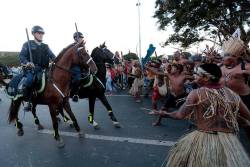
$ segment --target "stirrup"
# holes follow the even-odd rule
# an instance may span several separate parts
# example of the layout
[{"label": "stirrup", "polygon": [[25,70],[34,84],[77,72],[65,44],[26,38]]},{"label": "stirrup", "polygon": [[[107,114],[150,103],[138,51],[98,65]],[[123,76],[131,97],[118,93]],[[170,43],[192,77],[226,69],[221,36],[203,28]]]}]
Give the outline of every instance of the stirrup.
[{"label": "stirrup", "polygon": [[79,96],[78,95],[74,95],[72,98],[73,103],[74,102],[78,102],[79,98]]}]

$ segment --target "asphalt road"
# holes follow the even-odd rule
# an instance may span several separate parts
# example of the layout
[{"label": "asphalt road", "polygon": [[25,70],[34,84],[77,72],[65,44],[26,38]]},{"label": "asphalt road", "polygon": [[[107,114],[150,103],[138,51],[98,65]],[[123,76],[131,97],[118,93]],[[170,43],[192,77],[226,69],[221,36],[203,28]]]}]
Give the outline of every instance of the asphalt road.
[{"label": "asphalt road", "polygon": [[[13,124],[8,124],[7,120],[8,116],[8,109],[10,102],[6,97],[4,93],[0,92],[1,99],[0,106],[0,167],[92,167],[160,167],[163,163],[171,147],[177,140],[181,136],[189,132],[187,129],[189,122],[185,121],[179,121],[167,119],[163,120],[163,126],[159,127],[154,127],[150,124],[157,118],[147,114],[150,107],[150,99],[146,99],[140,104],[134,102],[133,98],[124,93],[108,97],[117,118],[123,127],[118,129],[113,126],[106,110],[98,100],[96,104],[95,118],[101,128],[97,130],[87,123],[88,109],[88,102],[85,98],[77,103],[71,102],[71,107],[77,118],[79,124],[86,137],[81,139],[77,137],[74,129],[70,128],[68,124],[61,122],[59,126],[60,132],[66,146],[61,149],[57,148],[56,143],[52,135],[52,125],[50,115],[47,106],[38,106],[37,113],[41,123],[46,129],[42,131],[37,130],[31,113],[24,113],[21,107],[19,114],[20,121],[24,124],[24,136],[20,137],[16,136],[16,129]],[[250,143],[242,133],[241,141],[250,154]]]}]

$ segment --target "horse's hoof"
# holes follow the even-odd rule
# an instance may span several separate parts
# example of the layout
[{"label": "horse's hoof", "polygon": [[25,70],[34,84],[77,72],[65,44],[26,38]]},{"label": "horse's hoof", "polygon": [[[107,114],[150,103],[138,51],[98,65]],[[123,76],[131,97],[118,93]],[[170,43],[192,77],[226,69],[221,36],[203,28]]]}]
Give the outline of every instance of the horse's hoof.
[{"label": "horse's hoof", "polygon": [[97,122],[93,121],[93,124],[92,124],[95,130],[96,128],[96,130],[100,129],[99,124]]},{"label": "horse's hoof", "polygon": [[85,136],[86,135],[82,132],[78,132],[78,137],[80,138],[84,138]]},{"label": "horse's hoof", "polygon": [[19,129],[17,132],[18,137],[19,136],[23,136],[24,134],[24,133],[23,129]]},{"label": "horse's hoof", "polygon": [[75,128],[74,127],[73,121],[69,120],[64,123],[68,124],[71,128]]},{"label": "horse's hoof", "polygon": [[119,122],[114,121],[113,124],[116,128],[121,128],[121,126]]},{"label": "horse's hoof", "polygon": [[60,148],[64,148],[65,145],[62,139],[60,139],[56,141],[57,143],[57,147]]},{"label": "horse's hoof", "polygon": [[40,123],[37,128],[39,130],[43,130],[44,128]]}]

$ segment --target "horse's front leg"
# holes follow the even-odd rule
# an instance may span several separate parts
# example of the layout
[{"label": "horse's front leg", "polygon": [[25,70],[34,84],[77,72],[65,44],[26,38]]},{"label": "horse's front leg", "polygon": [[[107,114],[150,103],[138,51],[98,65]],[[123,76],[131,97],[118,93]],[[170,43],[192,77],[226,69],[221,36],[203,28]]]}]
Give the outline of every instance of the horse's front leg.
[{"label": "horse's front leg", "polygon": [[18,130],[17,132],[18,136],[23,136],[24,134],[23,128],[23,124],[19,121],[18,116],[18,112],[22,101],[21,99],[18,99],[14,101],[13,99],[11,102],[11,104],[9,110],[9,123],[14,122],[15,120],[15,125]]},{"label": "horse's front leg", "polygon": [[108,112],[108,116],[109,114],[111,121],[112,119],[113,125],[117,128],[121,128],[121,126],[114,114],[112,110],[112,108],[107,99],[105,95],[104,94],[98,97],[106,108]]},{"label": "horse's front leg", "polygon": [[79,137],[83,137],[83,133],[81,131],[77,121],[73,112],[72,111],[68,100],[67,99],[64,103],[64,108],[67,113],[72,121],[76,131],[78,132]]},{"label": "horse's front leg", "polygon": [[94,117],[95,103],[96,97],[92,96],[89,96],[89,113],[90,113],[88,117],[88,119],[89,123],[93,125],[94,129],[100,129],[100,128],[97,122],[95,122]]},{"label": "horse's front leg", "polygon": [[60,148],[63,148],[65,145],[59,134],[58,127],[58,123],[56,115],[56,106],[54,105],[49,105],[49,108],[52,121],[54,132],[54,137],[57,142],[57,146]]},{"label": "horse's front leg", "polygon": [[45,128],[41,125],[39,120],[36,114],[36,106],[38,105],[33,103],[32,107],[32,111],[31,109],[33,115],[35,124],[37,125],[37,129],[40,130],[44,129]]}]

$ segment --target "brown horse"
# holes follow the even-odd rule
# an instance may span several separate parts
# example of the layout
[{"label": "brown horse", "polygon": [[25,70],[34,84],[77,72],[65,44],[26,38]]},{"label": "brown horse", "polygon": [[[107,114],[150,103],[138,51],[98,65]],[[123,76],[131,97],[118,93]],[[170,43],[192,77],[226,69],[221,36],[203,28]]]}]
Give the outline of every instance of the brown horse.
[{"label": "brown horse", "polygon": [[[58,146],[63,148],[64,144],[59,134],[58,129],[58,124],[56,116],[58,112],[65,102],[68,101],[70,90],[70,86],[72,71],[71,73],[70,69],[72,65],[89,66],[92,73],[96,73],[97,68],[94,62],[87,52],[86,52],[84,44],[71,44],[60,53],[55,60],[50,69],[49,72],[44,92],[32,98],[32,103],[35,107],[37,104],[48,105],[52,121],[54,132],[54,137],[57,142]],[[22,102],[27,99],[21,97],[21,98],[11,101],[11,105],[9,109],[9,123],[15,121],[18,130],[17,134],[21,137],[24,133],[22,124],[18,118],[18,111]],[[79,134],[79,137],[81,137],[81,133],[80,128],[74,115],[70,108],[66,111],[71,119],[76,130]]]}]

